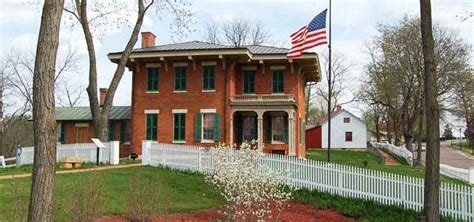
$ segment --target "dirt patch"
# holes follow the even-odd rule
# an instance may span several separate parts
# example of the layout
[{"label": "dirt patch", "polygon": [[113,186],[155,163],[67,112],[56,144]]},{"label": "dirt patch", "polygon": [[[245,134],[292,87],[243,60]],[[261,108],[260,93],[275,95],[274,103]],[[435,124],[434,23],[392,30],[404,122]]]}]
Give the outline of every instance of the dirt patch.
[{"label": "dirt patch", "polygon": [[[358,220],[345,216],[335,211],[327,209],[316,209],[308,205],[292,202],[291,202],[284,212],[281,212],[280,215],[276,215],[272,218],[278,217],[278,221],[288,221],[323,222],[353,222]],[[201,222],[207,222],[216,219],[224,218],[220,212],[220,209],[211,209],[209,210],[188,213],[168,214],[170,215],[155,216],[152,221],[157,222],[167,221],[168,222],[180,222],[184,221]],[[110,217],[102,217],[94,221],[96,222],[118,222],[131,221],[127,217],[112,216]],[[275,220],[267,220],[271,222]]]}]

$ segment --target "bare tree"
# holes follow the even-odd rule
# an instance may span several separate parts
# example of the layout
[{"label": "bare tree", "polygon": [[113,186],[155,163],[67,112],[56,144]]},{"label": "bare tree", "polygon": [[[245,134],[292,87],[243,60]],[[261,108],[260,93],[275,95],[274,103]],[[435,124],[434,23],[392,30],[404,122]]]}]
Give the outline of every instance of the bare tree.
[{"label": "bare tree", "polygon": [[216,44],[223,43],[236,47],[241,47],[247,45],[260,45],[268,42],[270,37],[269,33],[261,20],[252,21],[244,18],[235,18],[227,22],[221,24],[214,22],[208,23],[204,32],[202,35],[203,40],[207,42]]},{"label": "bare tree", "polygon": [[71,85],[68,80],[62,79],[59,81],[61,82],[58,86],[57,90],[55,90],[59,92],[57,97],[58,103],[60,106],[65,107],[73,107],[77,106],[80,102],[81,101],[84,90],[82,86],[80,85]]},{"label": "bare tree", "polygon": [[43,7],[42,16],[37,46],[33,80],[33,114],[34,136],[34,145],[35,147],[31,191],[29,209],[28,221],[53,221],[53,181],[56,159],[56,121],[54,116],[55,108],[54,88],[56,61],[59,39],[59,35],[62,13],[64,5],[64,0],[58,0],[54,1],[45,1]]},{"label": "bare tree", "polygon": [[[331,111],[334,111],[337,105],[342,105],[347,104],[354,101],[355,98],[352,98],[347,101],[341,101],[347,92],[345,82],[347,82],[348,73],[350,65],[347,61],[346,57],[341,54],[333,53],[332,58],[331,78],[331,82],[329,82],[329,63],[326,55],[322,56],[325,73],[325,80],[315,86],[315,92],[318,97],[325,101],[324,105],[328,103],[328,85],[331,84],[331,105],[332,103]],[[327,107],[327,105],[324,106]]]},{"label": "bare tree", "polygon": [[[35,56],[33,52],[15,49],[11,49],[4,58],[3,62],[5,65],[4,71],[5,88],[7,100],[11,103],[16,102],[21,104],[5,104],[16,108],[10,112],[16,113],[18,109],[22,111],[18,114],[29,112],[32,110],[33,96],[33,89],[34,59]],[[56,66],[56,71],[54,80],[55,84],[55,90],[57,97],[57,102],[59,103],[66,97],[76,98],[80,96],[81,92],[72,88],[81,88],[80,84],[75,84],[75,86],[71,86],[68,82],[70,82],[69,75],[78,73],[80,69],[79,65],[79,60],[80,58],[75,50],[69,47],[64,54],[58,55]],[[66,95],[64,91],[69,91],[70,95]]]},{"label": "bare tree", "polygon": [[[100,36],[104,34],[106,30],[100,30],[100,26],[104,28],[111,25],[120,25],[123,20],[119,18],[128,18],[125,16],[120,16],[120,11],[126,7],[126,3],[116,1],[114,4],[106,3],[93,3],[92,7],[88,7],[87,0],[72,0],[65,9],[80,25],[83,32],[87,47],[89,58],[89,83],[87,90],[92,117],[95,128],[95,132],[97,137],[104,141],[108,141],[108,130],[109,114],[112,106],[115,93],[124,73],[126,65],[133,48],[137,41],[144,17],[147,11],[154,5],[157,10],[161,12],[164,9],[168,9],[175,17],[175,22],[179,32],[184,29],[189,29],[188,25],[193,14],[188,8],[189,4],[187,1],[176,1],[168,0],[157,2],[151,0],[147,3],[143,0],[138,0],[137,5],[137,17],[132,32],[119,61],[108,88],[103,107],[99,107],[98,97],[96,48],[93,41],[95,34]],[[119,17],[108,17],[113,14],[119,14]],[[96,28],[95,32],[91,31],[91,27]],[[91,12],[93,17],[89,17],[89,12]]]}]

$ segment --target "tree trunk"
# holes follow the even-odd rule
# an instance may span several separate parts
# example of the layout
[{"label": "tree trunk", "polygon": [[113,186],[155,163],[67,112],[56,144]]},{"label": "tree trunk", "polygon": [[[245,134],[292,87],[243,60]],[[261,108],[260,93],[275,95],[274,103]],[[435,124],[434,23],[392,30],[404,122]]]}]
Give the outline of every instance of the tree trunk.
[{"label": "tree trunk", "polygon": [[0,77],[0,155],[7,155],[6,157],[8,157],[7,149],[6,150],[3,146],[4,128],[4,111],[3,113],[4,108],[3,105],[4,105],[3,101],[4,83],[4,75],[3,70],[1,70]]},{"label": "tree trunk", "polygon": [[380,119],[378,115],[376,115],[375,120],[375,125],[376,137],[376,141],[379,142],[380,142]]},{"label": "tree trunk", "polygon": [[113,104],[113,99],[118,86],[125,70],[126,65],[133,48],[137,41],[138,37],[143,21],[144,16],[149,7],[155,2],[152,1],[145,7],[143,0],[138,0],[138,16],[133,30],[121,57],[108,88],[107,93],[104,100],[104,104],[102,108],[99,107],[99,100],[97,90],[97,69],[95,49],[93,43],[93,38],[89,26],[87,14],[87,0],[83,0],[80,6],[76,5],[79,9],[79,19],[82,26],[83,32],[86,40],[89,57],[89,83],[87,90],[89,98],[89,102],[95,129],[95,133],[98,138],[103,141],[108,141],[108,130],[109,114]]},{"label": "tree trunk", "polygon": [[437,78],[434,60],[434,43],[432,31],[431,6],[430,0],[420,0],[421,28],[423,50],[424,70],[424,86],[426,125],[428,130],[427,137],[426,162],[424,201],[424,215],[426,221],[439,221],[439,163],[440,154],[439,131],[439,109],[437,97]]},{"label": "tree trunk", "polygon": [[420,112],[418,122],[419,125],[418,126],[417,145],[417,155],[416,159],[417,165],[421,166],[422,164],[421,160],[422,152],[422,141],[423,129],[423,125],[424,113],[422,108],[420,106]]},{"label": "tree trunk", "polygon": [[59,36],[61,18],[64,4],[64,0],[56,0],[54,1],[45,1],[43,8],[41,23],[37,45],[34,73],[33,82],[33,115],[34,137],[34,146],[35,148],[30,201],[28,221],[52,221],[53,199],[53,180],[55,168],[56,156],[56,130],[54,89],[55,67]]},{"label": "tree trunk", "polygon": [[413,153],[413,137],[411,135],[407,134],[404,135],[405,148],[411,152]]}]

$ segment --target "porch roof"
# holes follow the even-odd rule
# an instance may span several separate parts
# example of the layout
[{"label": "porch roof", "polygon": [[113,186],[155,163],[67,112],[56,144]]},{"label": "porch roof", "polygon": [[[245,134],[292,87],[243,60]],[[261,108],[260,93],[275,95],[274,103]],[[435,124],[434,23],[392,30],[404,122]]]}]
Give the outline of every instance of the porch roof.
[{"label": "porch roof", "polygon": [[[92,121],[92,116],[89,107],[57,107],[55,112],[55,116],[57,121]],[[109,120],[129,120],[131,115],[131,106],[114,106],[111,108]]]}]

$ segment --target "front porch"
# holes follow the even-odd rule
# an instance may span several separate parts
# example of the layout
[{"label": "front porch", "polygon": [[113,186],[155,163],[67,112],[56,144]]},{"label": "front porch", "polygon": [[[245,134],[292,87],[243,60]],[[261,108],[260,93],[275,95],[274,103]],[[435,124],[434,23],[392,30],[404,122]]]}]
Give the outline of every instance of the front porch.
[{"label": "front porch", "polygon": [[241,108],[232,110],[231,125],[231,144],[235,144],[238,146],[244,142],[249,143],[256,140],[257,146],[263,148],[263,151],[267,153],[273,153],[287,155],[296,155],[294,144],[295,139],[294,119],[293,117],[294,109],[259,109]]}]

